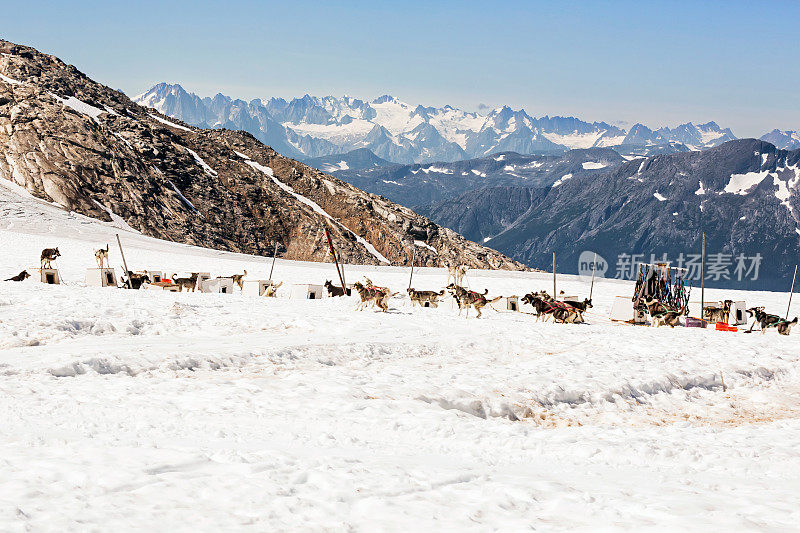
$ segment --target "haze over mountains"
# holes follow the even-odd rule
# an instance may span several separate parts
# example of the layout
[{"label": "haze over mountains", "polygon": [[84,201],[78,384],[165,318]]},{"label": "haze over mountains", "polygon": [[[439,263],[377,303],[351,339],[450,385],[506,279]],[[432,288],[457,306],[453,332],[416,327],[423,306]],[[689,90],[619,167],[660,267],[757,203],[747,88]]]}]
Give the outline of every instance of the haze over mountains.
[{"label": "haze over mountains", "polygon": [[[314,97],[307,95],[287,101],[282,98],[265,98],[246,101],[219,94],[203,98],[184,90],[180,85],[161,83],[135,98],[136,102],[199,127],[242,129],[284,154],[303,160],[344,153],[366,148],[382,159],[396,163],[448,162],[481,157],[500,152],[516,152],[522,154],[555,154],[578,148],[609,147],[624,155],[649,155],[706,149],[736,138],[732,131],[713,122],[696,125],[690,122],[673,128],[662,127],[654,129],[638,123],[626,129],[604,122],[587,122],[574,117],[547,116],[535,118],[524,111],[505,106],[480,114],[446,106],[438,108],[407,104],[387,94],[370,101],[349,97]],[[780,148],[791,149],[800,143],[796,133],[776,130],[765,135]]]}]

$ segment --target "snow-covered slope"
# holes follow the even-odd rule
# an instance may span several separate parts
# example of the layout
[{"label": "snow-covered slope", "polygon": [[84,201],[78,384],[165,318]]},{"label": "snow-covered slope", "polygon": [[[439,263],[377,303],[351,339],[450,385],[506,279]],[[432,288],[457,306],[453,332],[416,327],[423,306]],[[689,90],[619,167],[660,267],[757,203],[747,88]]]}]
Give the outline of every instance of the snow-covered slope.
[{"label": "snow-covered slope", "polygon": [[442,107],[414,106],[387,94],[370,101],[348,97],[315,97],[308,95],[288,101],[281,98],[257,99],[247,102],[219,94],[212,98],[201,98],[184,90],[180,85],[161,83],[135,98],[136,102],[197,126],[244,129],[285,155],[307,159],[343,153],[358,149],[369,149],[376,155],[391,162],[408,164],[444,161],[448,162],[480,157],[496,152],[512,151],[524,154],[551,154],[573,149],[599,147],[621,147],[621,154],[650,155],[656,145],[660,153],[712,147],[735,138],[730,129],[722,129],[714,122],[698,125],[687,123],[672,129],[663,127],[654,131],[638,123],[628,131],[605,122],[587,122],[574,117],[548,116],[534,118],[524,111],[502,106],[484,113],[469,112],[446,105]]},{"label": "snow-covered slope", "polygon": [[[283,282],[278,298],[91,288],[81,283],[86,268],[94,266],[93,249],[111,242],[111,265],[120,266],[113,234],[120,233],[130,268],[231,274],[247,270],[247,279],[266,278],[271,260],[161,241],[66,211],[16,190],[0,189],[0,272],[2,278],[36,266],[41,248],[58,245],[64,286],[0,281],[0,529],[5,530],[481,530],[562,529],[793,530],[800,519],[795,497],[800,489],[800,355],[797,332],[784,336],[614,325],[606,318],[613,296],[631,294],[630,283],[598,279],[588,325],[538,324],[530,314],[486,311],[482,320],[460,317],[447,300],[437,309],[414,308],[400,295],[392,299],[390,313],[355,312],[355,299],[287,300],[291,283],[319,283],[334,276],[333,265],[277,260],[273,277]],[[468,284],[493,296],[550,288],[550,275],[525,272],[469,271]],[[350,282],[364,275],[403,294],[410,274],[406,268],[349,265],[344,269]],[[783,313],[785,294],[707,291],[708,299],[730,297]],[[415,288],[442,288],[447,274],[440,269],[426,268],[414,272]],[[558,288],[582,297],[588,293],[586,280],[561,275]]]}]

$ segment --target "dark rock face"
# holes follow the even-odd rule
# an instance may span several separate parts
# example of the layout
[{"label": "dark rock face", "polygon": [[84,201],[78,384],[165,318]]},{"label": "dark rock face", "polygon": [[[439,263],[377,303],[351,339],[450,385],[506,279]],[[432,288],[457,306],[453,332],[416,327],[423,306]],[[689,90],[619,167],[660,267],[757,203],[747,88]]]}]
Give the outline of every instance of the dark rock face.
[{"label": "dark rock face", "polygon": [[560,155],[523,155],[513,152],[498,153],[487,157],[450,163],[436,163],[420,165],[397,165],[365,169],[358,171],[336,171],[336,176],[364,190],[383,195],[396,202],[417,208],[426,213],[432,213],[438,203],[449,200],[469,191],[492,187],[515,186],[539,187],[548,186],[567,175],[591,174],[621,164],[625,161],[616,151],[607,148],[576,149]]},{"label": "dark rock face", "polygon": [[445,261],[462,262],[474,267],[521,269],[525,268],[492,250],[481,247],[411,211],[277,153],[246,132],[223,129],[208,130],[191,127],[139,106],[122,94],[89,79],[74,67],[33,49],[0,40],[0,178],[13,181],[36,196],[85,215],[108,221],[112,212],[143,233],[165,239],[238,252],[268,255],[277,241],[289,259],[325,261],[327,257],[324,229],[328,227],[343,258],[354,263],[381,264],[380,254],[396,265],[409,263],[416,238],[438,250],[438,254],[425,247],[416,246],[417,263],[432,266]]},{"label": "dark rock face", "polygon": [[[576,273],[580,253],[585,250],[598,251],[609,263],[612,277],[620,254],[642,254],[641,261],[664,256],[676,263],[680,255],[699,254],[701,235],[705,231],[710,260],[730,261],[727,279],[722,275],[709,278],[707,285],[786,290],[800,252],[800,151],[778,150],[771,144],[751,138],[729,142],[707,151],[665,155],[631,161],[591,175],[577,175],[555,187],[539,188],[494,188],[468,193],[428,211],[433,220],[457,230],[478,241],[491,237],[487,244],[534,267],[548,268],[553,250],[557,253],[560,272]],[[737,256],[762,257],[757,281],[752,279],[752,272],[741,280],[735,271]]]}]

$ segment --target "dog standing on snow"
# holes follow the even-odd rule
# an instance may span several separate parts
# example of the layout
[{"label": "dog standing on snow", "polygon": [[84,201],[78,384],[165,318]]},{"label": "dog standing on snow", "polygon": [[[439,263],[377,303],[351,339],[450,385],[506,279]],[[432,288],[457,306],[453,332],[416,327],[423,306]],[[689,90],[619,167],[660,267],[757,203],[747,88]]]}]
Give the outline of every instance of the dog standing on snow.
[{"label": "dog standing on snow", "polygon": [[499,296],[491,300],[487,300],[488,289],[482,294],[464,288],[452,283],[445,288],[453,295],[459,307],[459,316],[462,309],[466,309],[468,314],[469,307],[473,307],[477,312],[477,318],[481,318],[481,309],[490,303],[500,300],[503,296]]},{"label": "dog standing on snow", "polygon": [[409,287],[407,290],[413,306],[414,304],[418,304],[423,308],[427,302],[431,307],[438,308],[438,298],[444,294],[444,290],[438,292],[434,291],[419,291]]},{"label": "dog standing on snow", "polygon": [[42,269],[46,268],[48,269],[52,268],[51,263],[52,261],[61,256],[61,255],[57,247],[55,248],[47,248],[42,250],[40,260]]},{"label": "dog standing on snow", "polygon": [[95,257],[99,268],[102,269],[104,268],[104,265],[106,265],[106,269],[109,265],[108,255],[109,249],[108,243],[105,249],[99,249],[95,251]]}]

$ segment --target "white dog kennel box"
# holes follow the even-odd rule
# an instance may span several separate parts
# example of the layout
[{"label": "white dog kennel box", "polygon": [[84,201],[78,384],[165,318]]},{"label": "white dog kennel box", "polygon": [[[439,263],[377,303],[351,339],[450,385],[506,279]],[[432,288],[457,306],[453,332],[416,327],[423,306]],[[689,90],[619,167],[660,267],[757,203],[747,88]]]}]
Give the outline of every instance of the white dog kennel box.
[{"label": "white dog kennel box", "polygon": [[263,296],[268,288],[273,283],[268,280],[243,280],[242,294],[246,295],[259,296]]},{"label": "white dog kennel box", "polygon": [[734,301],[731,307],[729,315],[729,325],[744,325],[748,323],[748,316],[746,312],[746,305],[745,301]]},{"label": "white dog kennel box", "polygon": [[219,277],[217,278],[204,280],[200,285],[201,292],[206,293],[233,294],[233,282],[232,278],[223,278]]},{"label": "white dog kennel box", "polygon": [[631,322],[637,324],[641,324],[646,323],[646,317],[644,311],[635,311],[631,298],[626,296],[616,296],[613,302],[610,316],[611,320],[626,322]]},{"label": "white dog kennel box", "polygon": [[324,287],[322,285],[308,284],[293,284],[291,294],[291,299],[320,299],[324,297],[326,292]]},{"label": "white dog kennel box", "polygon": [[49,284],[60,284],[61,281],[59,272],[57,269],[49,268],[40,269],[40,279],[42,283]]},{"label": "white dog kennel box", "polygon": [[503,311],[510,311],[514,312],[519,311],[519,297],[515,295],[513,296],[502,297],[498,302],[496,308]]},{"label": "white dog kennel box", "polygon": [[163,281],[165,277],[163,271],[147,270],[143,272],[149,277],[151,283],[157,283]]},{"label": "white dog kennel box", "polygon": [[88,268],[85,277],[85,282],[88,286],[107,287],[118,287],[117,279],[113,268]]}]

